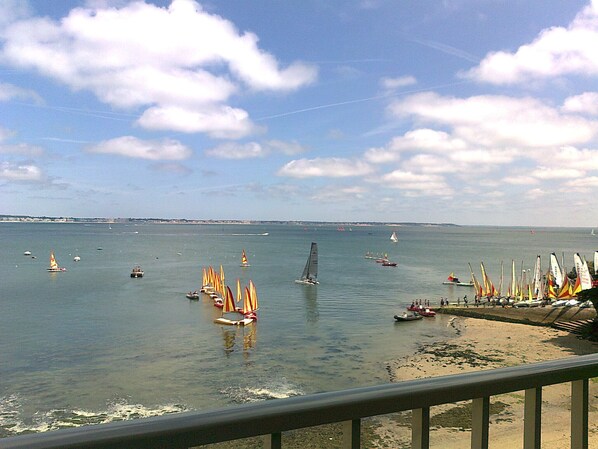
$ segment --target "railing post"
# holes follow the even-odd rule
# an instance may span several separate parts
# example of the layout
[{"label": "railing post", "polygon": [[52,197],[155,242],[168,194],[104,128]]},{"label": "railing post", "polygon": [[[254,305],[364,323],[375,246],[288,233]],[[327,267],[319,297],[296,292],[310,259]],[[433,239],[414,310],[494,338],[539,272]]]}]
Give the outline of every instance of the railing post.
[{"label": "railing post", "polygon": [[525,390],[524,421],[524,449],[541,449],[541,417],[542,395],[542,389],[540,387]]},{"label": "railing post", "polygon": [[472,421],[471,444],[471,449],[488,449],[489,417],[489,397],[479,398],[473,399],[472,406]]},{"label": "railing post", "polygon": [[264,449],[280,449],[282,448],[281,441],[281,433],[279,432],[277,433],[273,433],[270,435],[264,435],[263,440],[263,445]]},{"label": "railing post", "polygon": [[571,382],[571,449],[588,449],[588,435],[589,385],[588,378]]},{"label": "railing post", "polygon": [[429,449],[429,437],[430,415],[430,411],[429,406],[425,408],[417,409],[412,410],[412,449]]},{"label": "railing post", "polygon": [[360,449],[360,431],[361,433],[360,419],[354,419],[356,420],[344,421],[343,424],[342,449]]}]

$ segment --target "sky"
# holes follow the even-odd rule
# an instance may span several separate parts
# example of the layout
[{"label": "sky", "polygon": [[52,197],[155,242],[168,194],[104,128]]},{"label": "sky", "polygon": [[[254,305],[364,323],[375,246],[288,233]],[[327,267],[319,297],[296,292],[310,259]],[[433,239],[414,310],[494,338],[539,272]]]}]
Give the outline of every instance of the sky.
[{"label": "sky", "polygon": [[0,214],[87,217],[183,218],[188,219],[426,222],[474,225],[598,227],[598,0],[304,0],[291,2],[232,0],[222,1],[0,0]]}]

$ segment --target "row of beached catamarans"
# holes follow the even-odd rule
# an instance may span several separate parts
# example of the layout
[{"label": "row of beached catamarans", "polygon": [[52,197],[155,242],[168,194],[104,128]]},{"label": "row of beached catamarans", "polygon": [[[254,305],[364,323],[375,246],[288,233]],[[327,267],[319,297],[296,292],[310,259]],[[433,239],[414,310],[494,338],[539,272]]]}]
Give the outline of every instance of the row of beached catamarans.
[{"label": "row of beached catamarans", "polygon": [[[512,260],[510,280],[507,290],[503,291],[504,270],[501,262],[501,276],[499,286],[495,286],[488,276],[483,263],[480,263],[481,273],[481,282],[477,279],[470,265],[471,283],[475,290],[475,295],[480,299],[492,300],[517,306],[531,306],[545,304],[560,306],[591,305],[586,301],[579,301],[579,292],[598,286],[598,251],[595,250],[592,271],[588,266],[586,259],[576,252],[573,257],[575,278],[570,278],[562,262],[560,263],[555,253],[551,253],[549,267],[547,271],[542,270],[541,256],[537,256],[534,270],[525,270],[522,265],[520,270],[516,270],[515,262]],[[455,275],[451,273],[449,280]]]}]

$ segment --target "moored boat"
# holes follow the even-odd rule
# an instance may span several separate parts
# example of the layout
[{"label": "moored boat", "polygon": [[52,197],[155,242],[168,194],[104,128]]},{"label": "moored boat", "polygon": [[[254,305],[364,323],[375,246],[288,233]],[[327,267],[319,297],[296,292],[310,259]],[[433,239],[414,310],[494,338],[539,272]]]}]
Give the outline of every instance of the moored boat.
[{"label": "moored boat", "polygon": [[191,300],[199,300],[199,293],[196,291],[191,291],[193,292],[188,292],[186,295],[187,298]]},{"label": "moored boat", "polygon": [[420,320],[423,319],[423,316],[416,312],[409,313],[407,312],[403,312],[402,314],[398,315],[394,315],[394,319],[399,322],[410,321]]},{"label": "moored boat", "polygon": [[139,278],[143,277],[144,273],[140,266],[135,266],[132,270],[130,276],[132,278]]}]

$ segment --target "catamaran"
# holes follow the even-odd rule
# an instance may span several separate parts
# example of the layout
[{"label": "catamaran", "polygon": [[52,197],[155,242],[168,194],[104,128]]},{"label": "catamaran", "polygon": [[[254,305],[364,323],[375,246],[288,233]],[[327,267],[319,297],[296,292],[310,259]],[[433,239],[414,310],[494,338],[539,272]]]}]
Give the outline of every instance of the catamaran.
[{"label": "catamaran", "polygon": [[248,267],[251,265],[249,264],[244,248],[242,251],[241,262],[240,266],[243,267]]},{"label": "catamaran", "polygon": [[310,252],[307,261],[300,279],[295,280],[296,283],[303,284],[311,285],[320,284],[317,280],[318,264],[318,256],[317,243],[312,242]]},{"label": "catamaran", "polygon": [[66,268],[60,268],[55,258],[53,251],[52,251],[50,255],[50,265],[48,269],[47,267],[47,271],[52,272],[62,272],[66,271]]},{"label": "catamaran", "polygon": [[[223,314],[220,318],[215,319],[214,322],[218,324],[243,326],[248,325],[257,320],[258,300],[255,286],[250,279],[248,287],[245,287],[245,292],[242,309],[236,307],[234,303],[234,297],[230,287],[226,286],[223,302],[223,306],[222,310]],[[235,314],[236,318],[230,318],[231,314]],[[237,288],[239,289],[239,283]]]}]

